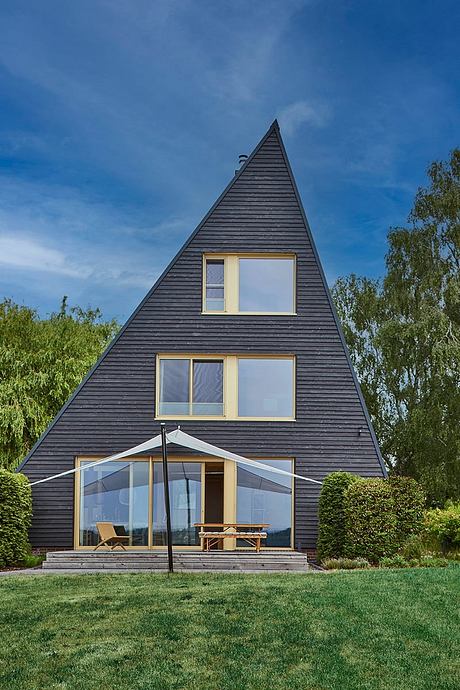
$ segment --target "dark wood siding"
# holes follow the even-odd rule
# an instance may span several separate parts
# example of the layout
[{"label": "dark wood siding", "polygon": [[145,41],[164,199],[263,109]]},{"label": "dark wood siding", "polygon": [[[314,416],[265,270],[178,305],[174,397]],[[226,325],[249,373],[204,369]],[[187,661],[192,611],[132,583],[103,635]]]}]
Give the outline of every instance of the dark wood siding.
[{"label": "dark wood siding", "polygon": [[[92,454],[106,455],[128,448],[158,433],[159,425],[155,420],[155,353],[265,353],[297,355],[296,422],[262,422],[180,421],[184,431],[242,455],[295,457],[297,473],[320,479],[333,470],[347,470],[367,476],[382,475],[383,470],[374,438],[336,321],[276,124],[275,123],[172,265],[155,286],[113,345],[26,461],[23,471],[33,480],[71,468],[77,455]],[[294,252],[297,257],[297,316],[222,316],[201,314],[202,256],[204,252],[271,252]],[[31,538],[35,545],[71,547],[73,542],[73,476],[37,486],[34,491],[34,516]],[[295,507],[295,543],[305,548],[314,546],[317,529],[318,486],[297,481]],[[171,453],[180,453],[180,449],[171,448]]]}]

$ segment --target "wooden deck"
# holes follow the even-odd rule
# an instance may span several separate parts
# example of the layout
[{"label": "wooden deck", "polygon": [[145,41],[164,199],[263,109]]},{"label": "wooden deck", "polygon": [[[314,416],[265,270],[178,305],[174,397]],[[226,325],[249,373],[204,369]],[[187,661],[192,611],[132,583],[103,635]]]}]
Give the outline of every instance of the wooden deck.
[{"label": "wooden deck", "polygon": [[[307,556],[303,553],[287,551],[263,551],[259,553],[252,551],[212,551],[208,552],[194,551],[174,551],[174,567],[177,572],[191,571],[212,572],[305,572],[309,570]],[[67,551],[48,552],[43,568],[48,570],[74,570],[101,572],[111,571],[116,572],[167,572],[167,553],[163,551],[97,551]]]}]

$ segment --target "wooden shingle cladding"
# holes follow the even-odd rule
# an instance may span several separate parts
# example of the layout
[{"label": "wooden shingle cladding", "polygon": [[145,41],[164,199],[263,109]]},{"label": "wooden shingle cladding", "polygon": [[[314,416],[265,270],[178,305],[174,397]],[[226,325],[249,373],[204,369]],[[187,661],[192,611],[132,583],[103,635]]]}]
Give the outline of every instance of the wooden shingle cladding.
[{"label": "wooden shingle cladding", "polygon": [[[182,430],[240,455],[295,458],[295,472],[318,479],[335,470],[347,470],[366,476],[382,476],[384,470],[378,447],[346,349],[295,185],[276,121],[247,161],[76,393],[29,455],[21,469],[32,481],[73,467],[77,456],[90,455],[104,456],[135,445],[159,432],[159,423],[155,419],[156,354],[163,353],[294,354],[296,358],[296,421],[270,421],[180,420]],[[297,275],[296,315],[256,315],[202,314],[202,254],[231,253],[283,252],[295,255]],[[31,538],[35,546],[71,547],[73,543],[74,477],[66,477],[34,488],[34,515]],[[295,546],[314,548],[317,530],[318,486],[297,480],[295,487]],[[180,454],[180,448],[170,447],[170,454]]]}]

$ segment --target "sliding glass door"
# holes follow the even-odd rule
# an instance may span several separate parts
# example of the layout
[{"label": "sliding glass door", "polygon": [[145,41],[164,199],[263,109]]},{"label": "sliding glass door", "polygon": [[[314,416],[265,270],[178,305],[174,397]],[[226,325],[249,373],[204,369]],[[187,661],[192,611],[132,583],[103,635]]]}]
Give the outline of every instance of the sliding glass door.
[{"label": "sliding glass door", "polygon": [[[193,525],[203,521],[206,513],[211,514],[212,501],[220,505],[223,516],[216,522],[267,523],[268,539],[262,543],[264,547],[287,548],[292,547],[292,513],[293,497],[291,477],[281,475],[249,466],[236,466],[230,461],[220,462],[222,479],[219,485],[220,497],[209,491],[209,505],[205,506],[205,463],[216,464],[216,458],[193,460],[188,458],[183,460],[170,459],[168,464],[173,542],[174,547],[200,547],[199,530]],[[100,466],[85,468],[91,461],[83,459],[77,481],[76,524],[75,543],[77,547],[93,548],[99,541],[97,522],[112,522],[117,533],[129,535],[128,547],[139,548],[166,547],[166,520],[162,461],[156,458],[109,462]],[[292,460],[261,460],[265,464],[292,471]],[[227,539],[223,548],[234,548],[234,543]]]},{"label": "sliding glass door", "polygon": [[[173,545],[182,546],[198,546],[200,542],[198,535],[198,528],[194,527],[194,523],[201,522],[202,516],[202,463],[194,462],[169,462],[168,467]],[[161,463],[155,462],[153,473],[153,546],[166,546],[166,517],[164,499],[164,489],[163,468]]]}]

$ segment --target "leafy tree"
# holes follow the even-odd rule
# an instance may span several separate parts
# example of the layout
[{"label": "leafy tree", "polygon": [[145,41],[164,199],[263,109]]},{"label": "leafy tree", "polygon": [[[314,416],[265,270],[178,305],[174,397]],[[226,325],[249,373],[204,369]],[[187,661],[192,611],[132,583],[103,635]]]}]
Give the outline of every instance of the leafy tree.
[{"label": "leafy tree", "polygon": [[386,274],[383,280],[373,280],[352,275],[338,280],[332,290],[351,354],[386,462],[393,473],[412,476],[422,483],[431,502],[439,505],[449,498],[458,499],[460,495],[460,149],[454,149],[448,162],[435,162],[428,168],[429,186],[418,190],[407,227],[391,229],[388,236],[389,249],[386,259]]},{"label": "leafy tree", "polygon": [[116,321],[102,322],[100,310],[84,310],[79,307],[67,308],[67,297],[63,297],[59,312],[51,314],[49,318],[41,319],[35,310],[15,303],[8,299],[0,303],[0,468],[15,469],[103,351],[118,329]]}]

